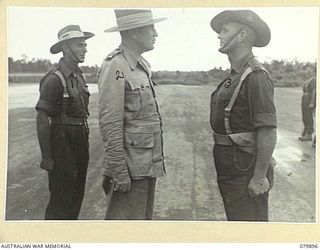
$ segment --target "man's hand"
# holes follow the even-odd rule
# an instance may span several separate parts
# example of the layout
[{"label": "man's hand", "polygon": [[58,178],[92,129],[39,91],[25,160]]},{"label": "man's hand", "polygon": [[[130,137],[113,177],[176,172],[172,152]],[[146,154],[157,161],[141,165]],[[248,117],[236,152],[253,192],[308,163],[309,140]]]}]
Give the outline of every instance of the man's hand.
[{"label": "man's hand", "polygon": [[105,175],[104,174],[103,179],[102,185],[105,192],[107,194],[109,193],[111,185],[111,177]]},{"label": "man's hand", "polygon": [[119,182],[115,182],[114,180],[114,187],[113,191],[118,191],[123,193],[126,192],[130,191],[131,185],[131,180],[129,176],[125,181]]},{"label": "man's hand", "polygon": [[48,171],[53,169],[54,163],[52,159],[53,158],[42,158],[41,162],[40,163],[40,167],[45,170]]},{"label": "man's hand", "polygon": [[257,179],[254,177],[252,177],[248,186],[249,191],[249,195],[252,197],[263,194],[269,190],[269,183],[267,178],[265,177],[264,177]]}]

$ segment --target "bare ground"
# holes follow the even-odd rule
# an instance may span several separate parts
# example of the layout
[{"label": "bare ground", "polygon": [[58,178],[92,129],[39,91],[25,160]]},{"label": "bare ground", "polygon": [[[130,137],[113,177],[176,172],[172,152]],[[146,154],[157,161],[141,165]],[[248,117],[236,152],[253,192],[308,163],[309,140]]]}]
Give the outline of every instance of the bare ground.
[{"label": "bare ground", "polygon": [[[163,121],[167,175],[158,179],[154,212],[154,220],[225,220],[225,216],[223,206],[217,185],[212,155],[212,148],[213,144],[212,133],[209,123],[209,105],[210,95],[214,87],[210,86],[167,86],[158,87],[158,95]],[[301,92],[297,89],[284,89],[276,88],[275,97],[278,116],[278,140],[275,155],[278,165],[275,170],[275,184],[273,189],[270,193],[270,220],[276,222],[315,222],[315,153],[310,142],[301,142],[297,140],[302,128],[300,105]],[[47,173],[39,168],[40,153],[36,135],[35,119],[36,113],[33,108],[16,108],[9,111],[7,182],[6,207],[6,220],[42,220],[44,216],[44,211],[49,198]],[[89,122],[90,130],[90,156],[85,197],[79,219],[84,220],[103,220],[106,209],[107,200],[101,187],[101,174],[103,170],[101,165],[103,148],[98,127],[97,114],[97,95],[93,94],[91,98],[90,110],[91,114]]]}]

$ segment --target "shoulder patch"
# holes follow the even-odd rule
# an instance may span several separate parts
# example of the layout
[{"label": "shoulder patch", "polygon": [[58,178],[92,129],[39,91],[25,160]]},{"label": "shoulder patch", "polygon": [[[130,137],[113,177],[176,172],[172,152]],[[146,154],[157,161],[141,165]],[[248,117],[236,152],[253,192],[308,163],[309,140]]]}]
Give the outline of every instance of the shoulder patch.
[{"label": "shoulder patch", "polygon": [[123,50],[119,48],[116,49],[109,54],[107,55],[106,60],[110,60],[116,56],[117,55],[123,52]]}]

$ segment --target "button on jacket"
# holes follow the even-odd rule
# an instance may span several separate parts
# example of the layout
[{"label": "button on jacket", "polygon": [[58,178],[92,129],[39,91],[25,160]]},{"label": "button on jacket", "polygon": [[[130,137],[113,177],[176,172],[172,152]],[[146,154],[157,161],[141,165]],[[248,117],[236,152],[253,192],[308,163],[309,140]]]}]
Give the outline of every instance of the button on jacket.
[{"label": "button on jacket", "polygon": [[159,112],[157,102],[155,98],[154,85],[151,79],[151,73],[149,64],[143,57],[135,55],[122,44],[120,47],[107,56],[103,62],[99,74],[99,121],[100,129],[105,145],[104,166],[106,167],[105,174],[112,177],[117,181],[125,180],[128,175],[133,179],[137,179],[145,177],[158,177],[164,175],[163,147],[161,118]]}]

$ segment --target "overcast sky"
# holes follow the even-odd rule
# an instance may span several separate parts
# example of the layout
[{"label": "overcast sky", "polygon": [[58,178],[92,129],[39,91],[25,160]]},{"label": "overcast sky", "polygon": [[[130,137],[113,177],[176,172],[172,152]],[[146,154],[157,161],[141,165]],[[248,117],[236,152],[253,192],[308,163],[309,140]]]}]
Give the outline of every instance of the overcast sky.
[{"label": "overcast sky", "polygon": [[[49,8],[27,7],[8,7],[8,55],[19,60],[24,53],[29,59],[36,58],[45,58],[57,63],[62,54],[52,55],[48,50],[57,40],[57,33],[60,29],[69,24],[78,24],[85,31],[93,32],[97,36],[87,40],[88,51],[84,65],[100,65],[104,57],[120,44],[120,37],[118,33],[103,33],[105,29],[116,25],[113,9],[105,8]],[[217,35],[210,27],[210,21],[216,15],[227,8],[173,8],[169,9],[152,9],[155,17],[167,17],[167,20],[156,24],[156,29],[159,35],[156,42],[154,50],[144,54],[145,58],[151,63],[153,70],[209,70],[216,67],[228,68],[229,64],[226,55],[218,53],[219,42]],[[268,8],[244,8],[254,10],[269,26],[271,31],[271,41],[267,47],[261,48],[254,48],[254,53],[260,61],[280,60],[308,62],[315,62],[318,54],[319,8],[303,7],[291,7],[283,8],[270,7]]]}]

